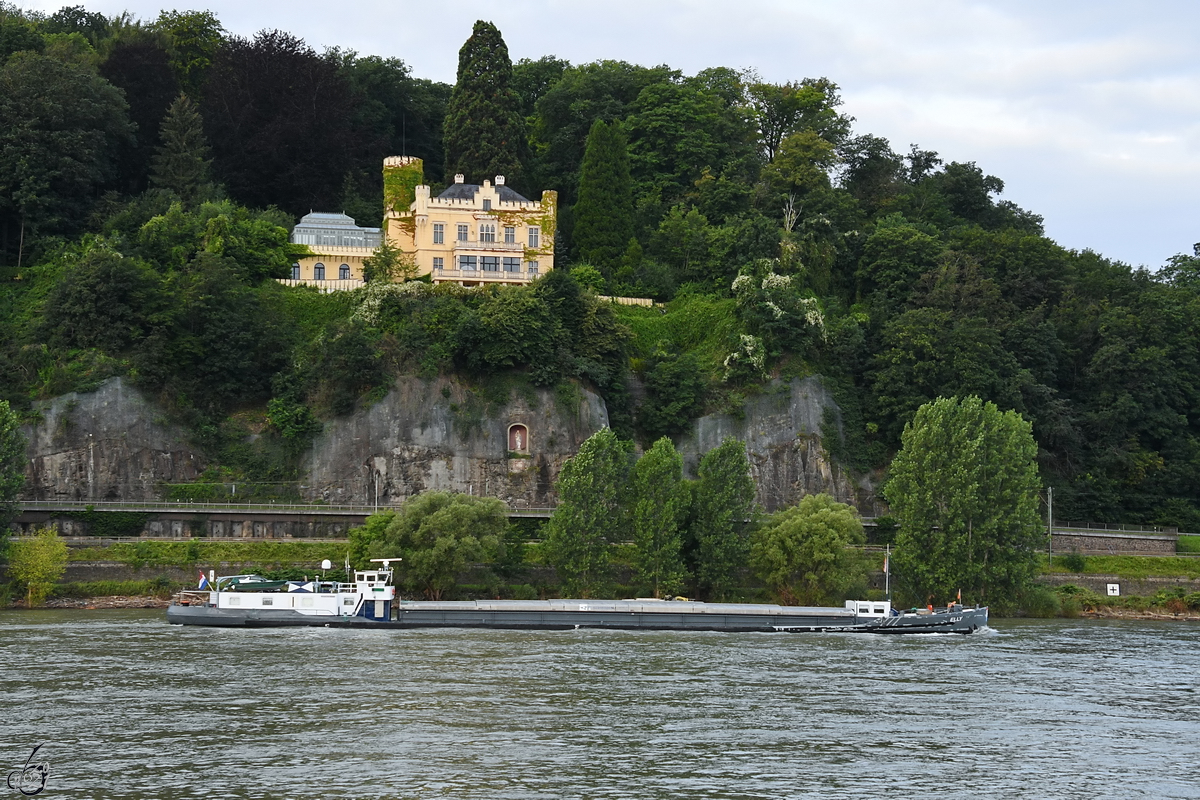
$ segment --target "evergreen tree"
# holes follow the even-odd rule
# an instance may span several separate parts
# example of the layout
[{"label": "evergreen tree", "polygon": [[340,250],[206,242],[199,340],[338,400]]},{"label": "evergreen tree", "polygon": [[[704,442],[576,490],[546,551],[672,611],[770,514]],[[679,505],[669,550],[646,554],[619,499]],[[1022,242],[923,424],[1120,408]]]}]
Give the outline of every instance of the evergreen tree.
[{"label": "evergreen tree", "polygon": [[633,199],[627,144],[623,133],[617,124],[609,125],[599,119],[594,122],[589,133],[581,172],[578,201],[574,208],[574,247],[578,260],[601,268],[609,278],[620,262],[633,236]]},{"label": "evergreen tree", "polygon": [[162,143],[152,161],[151,186],[171,192],[178,196],[187,207],[193,207],[213,194],[210,176],[211,159],[207,158],[209,150],[203,131],[201,116],[196,106],[186,94],[181,94],[171,105],[163,121],[160,134]]},{"label": "evergreen tree", "polygon": [[476,21],[471,36],[460,50],[457,80],[448,104],[444,127],[447,176],[461,173],[471,180],[481,180],[503,174],[509,183],[518,183],[521,170],[521,157],[526,138],[524,122],[518,111],[518,98],[511,88],[512,66],[507,47],[499,31],[491,22]]}]

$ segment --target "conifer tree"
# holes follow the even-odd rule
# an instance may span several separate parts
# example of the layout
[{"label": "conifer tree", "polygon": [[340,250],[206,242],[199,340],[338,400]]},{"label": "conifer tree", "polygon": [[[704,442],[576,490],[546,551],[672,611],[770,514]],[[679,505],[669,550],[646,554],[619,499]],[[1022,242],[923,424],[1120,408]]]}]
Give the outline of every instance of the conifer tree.
[{"label": "conifer tree", "polygon": [[507,47],[499,31],[491,22],[476,21],[471,37],[460,50],[457,81],[448,103],[444,126],[447,177],[460,173],[467,177],[468,183],[503,175],[510,184],[519,182],[522,156],[526,138],[524,121],[518,112],[518,99],[510,86],[512,66]]},{"label": "conifer tree", "polygon": [[625,137],[618,124],[609,125],[598,118],[589,131],[581,173],[578,200],[573,211],[575,220],[573,238],[577,260],[600,267],[609,278],[618,265],[633,237],[633,197],[628,152]]},{"label": "conifer tree", "polygon": [[170,106],[161,126],[161,144],[152,161],[151,186],[167,190],[177,195],[188,208],[213,195],[213,189],[210,178],[211,159],[207,158],[209,150],[203,131],[201,116],[196,106],[186,94],[181,94]]}]

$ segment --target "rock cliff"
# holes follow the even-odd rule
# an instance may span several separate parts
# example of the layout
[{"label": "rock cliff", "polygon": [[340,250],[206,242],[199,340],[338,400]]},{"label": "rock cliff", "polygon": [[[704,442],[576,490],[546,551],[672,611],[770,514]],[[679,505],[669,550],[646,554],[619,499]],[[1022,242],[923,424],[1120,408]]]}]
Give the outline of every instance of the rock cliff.
[{"label": "rock cliff", "polygon": [[353,415],[326,424],[306,462],[305,492],[310,499],[320,498],[330,502],[374,504],[391,505],[425,490],[445,490],[499,498],[516,507],[541,507],[555,504],[553,484],[564,463],[592,433],[609,424],[603,399],[589,390],[579,388],[577,396],[559,399],[552,390],[512,391],[503,402],[489,404],[451,377],[429,381],[403,376],[383,400]]},{"label": "rock cliff", "polygon": [[[496,497],[516,507],[546,507],[557,502],[553,485],[562,466],[586,438],[609,422],[602,397],[578,387],[573,396],[559,396],[552,390],[515,390],[490,402],[451,377],[429,381],[402,376],[382,401],[325,424],[305,460],[300,489],[307,499],[338,503],[393,505],[426,490],[447,490]],[[130,500],[158,498],[161,484],[195,481],[206,465],[203,456],[188,444],[187,432],[164,421],[162,411],[117,377],[91,393],[66,395],[40,405],[41,421],[25,427],[29,459],[25,499]],[[772,383],[764,393],[747,401],[743,416],[711,415],[699,419],[678,443],[688,474],[694,476],[701,457],[729,435],[745,441],[760,504],[771,511],[793,503],[807,493],[825,492],[868,513],[876,512],[873,488],[865,480],[856,486],[850,475],[831,460],[821,442],[821,424],[828,410],[840,426],[840,411],[817,377]]]},{"label": "rock cliff", "polygon": [[840,409],[818,376],[785,382],[774,380],[762,394],[748,399],[741,417],[725,414],[709,415],[696,420],[690,432],[678,442],[687,473],[694,478],[701,457],[729,436],[745,441],[752,475],[756,483],[758,502],[770,512],[795,503],[804,495],[825,492],[841,502],[857,506],[864,513],[872,513],[875,500],[873,489],[867,481],[857,486],[849,474],[830,458],[821,441],[821,426],[828,409],[840,433],[841,421]]},{"label": "rock cliff", "polygon": [[29,460],[23,497],[27,499],[56,500],[128,500],[157,498],[159,484],[194,481],[205,466],[203,457],[187,444],[187,432],[164,421],[162,411],[120,378],[107,379],[95,392],[66,394],[36,407],[42,418],[35,424],[24,426]]}]

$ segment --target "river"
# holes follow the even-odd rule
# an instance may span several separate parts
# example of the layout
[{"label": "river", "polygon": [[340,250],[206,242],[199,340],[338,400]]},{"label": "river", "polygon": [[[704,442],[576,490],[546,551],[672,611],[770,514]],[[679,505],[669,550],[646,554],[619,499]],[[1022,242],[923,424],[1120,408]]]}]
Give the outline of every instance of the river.
[{"label": "river", "polygon": [[[525,632],[469,630],[365,631],[316,628],[241,630],[170,627],[159,611],[4,611],[0,621],[0,769],[20,770],[35,745],[49,772],[42,798],[462,798],[494,800],[509,798],[1200,798],[1200,624],[1076,620],[994,621],[995,632],[967,636],[904,636],[618,632]],[[21,797],[0,781],[0,797]]]}]

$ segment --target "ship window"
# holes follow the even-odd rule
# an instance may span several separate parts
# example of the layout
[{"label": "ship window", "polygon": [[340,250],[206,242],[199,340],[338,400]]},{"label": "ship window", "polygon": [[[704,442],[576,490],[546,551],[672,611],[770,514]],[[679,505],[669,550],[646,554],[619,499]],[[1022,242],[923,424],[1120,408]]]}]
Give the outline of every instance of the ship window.
[{"label": "ship window", "polygon": [[269,606],[273,605],[273,598],[269,597],[262,597],[262,606]]},{"label": "ship window", "polygon": [[228,605],[233,606],[240,606],[241,597],[232,596],[228,598]]},{"label": "ship window", "polygon": [[309,597],[302,597],[301,600],[301,607],[313,607],[314,603],[313,598]]},{"label": "ship window", "polygon": [[353,605],[354,603],[354,598],[350,597],[347,597],[343,599],[343,605]]}]

